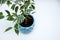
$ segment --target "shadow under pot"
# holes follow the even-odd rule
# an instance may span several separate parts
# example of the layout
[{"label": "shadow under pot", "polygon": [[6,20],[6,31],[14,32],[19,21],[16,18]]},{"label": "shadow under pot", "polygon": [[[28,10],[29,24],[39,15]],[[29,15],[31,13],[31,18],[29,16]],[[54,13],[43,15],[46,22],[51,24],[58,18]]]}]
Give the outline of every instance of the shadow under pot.
[{"label": "shadow under pot", "polygon": [[27,34],[31,32],[33,30],[34,26],[34,20],[33,16],[29,15],[24,16],[26,17],[22,23],[20,25],[19,23],[19,28],[20,32],[24,33],[22,34]]}]

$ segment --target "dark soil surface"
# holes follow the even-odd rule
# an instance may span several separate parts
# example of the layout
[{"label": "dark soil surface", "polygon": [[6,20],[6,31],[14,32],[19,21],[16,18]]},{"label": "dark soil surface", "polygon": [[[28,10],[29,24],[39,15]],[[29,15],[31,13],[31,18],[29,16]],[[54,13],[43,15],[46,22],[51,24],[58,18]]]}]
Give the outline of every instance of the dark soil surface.
[{"label": "dark soil surface", "polygon": [[33,17],[30,15],[26,16],[24,17],[26,17],[22,23],[20,25],[24,27],[28,27],[32,25],[34,21]]}]

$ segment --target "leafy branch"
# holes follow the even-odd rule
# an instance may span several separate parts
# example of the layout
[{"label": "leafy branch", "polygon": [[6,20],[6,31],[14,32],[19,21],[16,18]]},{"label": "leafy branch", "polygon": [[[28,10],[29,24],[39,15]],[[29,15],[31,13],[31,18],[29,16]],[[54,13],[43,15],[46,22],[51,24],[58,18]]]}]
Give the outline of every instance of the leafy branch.
[{"label": "leafy branch", "polygon": [[[1,5],[5,3],[9,6],[12,5],[11,8],[14,12],[12,14],[10,11],[6,10],[4,11],[7,13],[7,17],[6,15],[8,21],[12,21],[17,23],[15,24],[14,25],[14,29],[16,34],[18,35],[19,33],[18,24],[22,23],[24,21],[25,17],[24,15],[29,15],[31,13],[36,13],[34,12],[35,8],[34,4],[35,6],[34,1],[35,0],[18,0],[14,1],[14,5],[12,2],[12,0],[0,0],[0,3]],[[0,13],[0,19],[3,19],[4,17],[3,13],[1,11]],[[8,27],[5,31],[6,32],[12,29],[12,27]],[[20,12],[19,16],[18,14],[18,9]]]}]

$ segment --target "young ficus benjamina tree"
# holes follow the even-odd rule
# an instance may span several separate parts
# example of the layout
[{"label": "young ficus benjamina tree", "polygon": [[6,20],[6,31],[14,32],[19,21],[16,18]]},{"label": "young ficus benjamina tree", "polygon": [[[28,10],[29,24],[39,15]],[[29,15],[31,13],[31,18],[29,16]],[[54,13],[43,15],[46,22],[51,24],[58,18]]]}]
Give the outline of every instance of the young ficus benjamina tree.
[{"label": "young ficus benjamina tree", "polygon": [[[12,21],[15,22],[14,27],[9,27],[4,31],[6,32],[13,28],[14,28],[16,34],[18,35],[19,34],[18,25],[18,24],[22,23],[25,18],[25,16],[26,16],[32,13],[33,15],[35,7],[34,4],[35,6],[34,0],[14,0],[16,1],[10,0],[0,0],[0,6],[4,4],[5,2],[8,6],[12,5],[11,6],[10,8],[15,12],[11,13],[9,10],[5,10],[5,12],[8,14],[6,16],[8,21]],[[0,12],[0,19],[6,18],[5,17],[1,11]],[[20,12],[19,16],[18,14],[18,9]]]}]

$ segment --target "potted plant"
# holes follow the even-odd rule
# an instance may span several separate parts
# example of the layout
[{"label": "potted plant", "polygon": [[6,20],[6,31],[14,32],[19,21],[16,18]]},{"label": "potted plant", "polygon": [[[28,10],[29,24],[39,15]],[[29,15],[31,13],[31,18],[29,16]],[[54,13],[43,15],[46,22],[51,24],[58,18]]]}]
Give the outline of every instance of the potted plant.
[{"label": "potted plant", "polygon": [[[8,14],[6,16],[8,21],[13,21],[15,23],[14,26],[15,27],[9,27],[4,31],[6,32],[13,28],[14,28],[16,34],[18,35],[20,31],[25,34],[27,34],[31,32],[34,26],[34,19],[32,15],[31,14],[35,13],[34,11],[35,7],[34,4],[35,6],[34,1],[35,0],[15,0],[17,1],[10,0],[4,0],[6,1],[1,0],[0,3],[1,4],[6,3],[9,7],[11,4],[11,7],[10,7],[14,12],[11,13],[10,11],[6,10],[4,11]],[[3,19],[4,17],[3,13],[1,11],[0,13],[0,19]],[[18,11],[20,11],[19,15],[18,12]],[[11,2],[13,1],[13,3]]]}]

